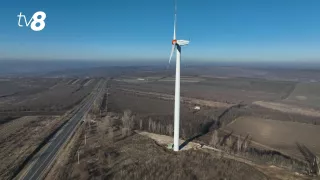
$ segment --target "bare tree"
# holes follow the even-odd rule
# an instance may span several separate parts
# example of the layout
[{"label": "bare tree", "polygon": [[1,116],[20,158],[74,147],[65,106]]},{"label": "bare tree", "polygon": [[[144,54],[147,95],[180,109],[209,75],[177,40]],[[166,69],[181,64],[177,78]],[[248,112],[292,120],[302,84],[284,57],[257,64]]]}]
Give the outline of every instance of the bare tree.
[{"label": "bare tree", "polygon": [[141,118],[139,124],[140,131],[141,129],[142,131],[143,126],[143,122]]},{"label": "bare tree", "polygon": [[214,130],[214,131],[211,138],[210,145],[213,145],[211,146],[216,147],[217,144],[219,140],[218,134],[217,130]]},{"label": "bare tree", "polygon": [[151,128],[152,132],[156,132],[157,128],[156,122],[154,121],[152,121],[151,124]]},{"label": "bare tree", "polygon": [[133,129],[134,125],[134,116],[132,116],[132,112],[129,110],[125,110],[123,115],[121,119],[122,121],[123,127],[129,129],[129,130]]},{"label": "bare tree", "polygon": [[149,116],[148,123],[148,131],[151,131],[152,120]]},{"label": "bare tree", "polygon": [[240,152],[241,150],[241,143],[242,145],[241,141],[241,137],[240,134],[237,138],[237,151]]},{"label": "bare tree", "polygon": [[250,137],[248,134],[243,141],[241,147],[242,151],[244,151],[244,153],[247,149],[249,145],[250,141]]},{"label": "bare tree", "polygon": [[103,174],[102,165],[103,164],[102,161],[103,161],[105,157],[104,158],[104,153],[103,148],[104,150],[107,146],[107,143],[105,137],[105,128],[103,122],[101,124],[101,121],[98,125],[97,123],[97,128],[99,135],[100,138],[99,139],[101,147],[102,148],[99,148],[98,154],[100,163],[99,168],[100,173]]},{"label": "bare tree", "polygon": [[232,142],[231,136],[230,138],[229,136],[226,140],[226,143],[227,147],[231,147],[233,143]]},{"label": "bare tree", "polygon": [[185,129],[181,129],[182,133],[181,131],[182,138],[186,139],[186,134]]},{"label": "bare tree", "polygon": [[128,128],[123,128],[121,129],[122,131],[122,137],[125,137],[131,135],[130,131],[131,132]]},{"label": "bare tree", "polygon": [[315,156],[315,162],[316,166],[315,164],[316,168],[317,166],[317,170],[316,174],[319,175],[320,175],[320,158],[317,156]]},{"label": "bare tree", "polygon": [[173,126],[174,125],[170,124],[168,125],[167,126],[167,132],[171,137],[173,134]]},{"label": "bare tree", "polygon": [[112,158],[110,154],[108,154],[107,157],[108,166],[111,167],[112,163],[113,163]]},{"label": "bare tree", "polygon": [[157,132],[160,133],[161,133],[161,125],[160,121],[158,121],[157,126]]},{"label": "bare tree", "polygon": [[246,151],[248,147],[248,141],[246,139],[243,143],[242,147],[243,151]]}]

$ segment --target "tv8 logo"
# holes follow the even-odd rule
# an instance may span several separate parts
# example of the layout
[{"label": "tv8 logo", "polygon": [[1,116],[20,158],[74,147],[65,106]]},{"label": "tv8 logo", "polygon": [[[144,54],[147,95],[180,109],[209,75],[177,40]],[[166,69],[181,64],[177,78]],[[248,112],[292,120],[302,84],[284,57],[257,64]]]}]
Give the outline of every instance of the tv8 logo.
[{"label": "tv8 logo", "polygon": [[20,22],[22,17],[24,18],[25,24],[27,28],[30,24],[31,22],[31,29],[34,31],[40,31],[44,29],[46,24],[44,20],[46,19],[46,13],[42,11],[37,11],[39,12],[34,13],[31,19],[30,19],[28,23],[25,15],[22,15],[22,11],[18,16],[18,25],[19,27],[23,27]]}]

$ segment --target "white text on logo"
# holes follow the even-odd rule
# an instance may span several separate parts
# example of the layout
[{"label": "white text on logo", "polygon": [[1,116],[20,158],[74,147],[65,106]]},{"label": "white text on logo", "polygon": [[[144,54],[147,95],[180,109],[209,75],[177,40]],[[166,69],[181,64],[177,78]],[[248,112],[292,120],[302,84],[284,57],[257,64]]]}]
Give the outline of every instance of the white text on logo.
[{"label": "white text on logo", "polygon": [[[25,15],[22,15],[22,13],[21,11],[19,15],[16,16],[19,18],[18,21],[18,25],[19,27],[23,27],[23,25],[21,25],[21,18],[23,17],[25,22],[26,27],[28,27],[30,24],[31,22],[31,29],[34,31],[39,31],[43,30],[45,26],[45,22],[44,21],[46,18],[46,14],[44,12],[40,11],[39,11],[35,13],[34,14],[31,19],[27,23],[27,19]],[[37,17],[41,16],[40,17],[40,18]],[[36,25],[39,24],[38,26]]]}]

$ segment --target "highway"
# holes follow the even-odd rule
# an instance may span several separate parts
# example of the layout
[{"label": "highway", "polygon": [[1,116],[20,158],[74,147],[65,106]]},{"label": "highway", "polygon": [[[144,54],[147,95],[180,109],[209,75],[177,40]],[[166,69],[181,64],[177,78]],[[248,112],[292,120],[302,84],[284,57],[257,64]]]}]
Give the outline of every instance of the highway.
[{"label": "highway", "polygon": [[82,103],[79,108],[75,113],[63,127],[57,133],[52,139],[46,147],[48,147],[43,151],[42,151],[38,158],[33,161],[29,169],[21,179],[26,180],[33,180],[42,179],[45,171],[48,167],[54,160],[59,150],[75,131],[77,126],[81,121],[83,116],[89,111],[94,101],[97,97],[102,94],[105,87],[107,81],[101,81],[97,84],[96,88],[93,92],[88,98],[86,102]]}]

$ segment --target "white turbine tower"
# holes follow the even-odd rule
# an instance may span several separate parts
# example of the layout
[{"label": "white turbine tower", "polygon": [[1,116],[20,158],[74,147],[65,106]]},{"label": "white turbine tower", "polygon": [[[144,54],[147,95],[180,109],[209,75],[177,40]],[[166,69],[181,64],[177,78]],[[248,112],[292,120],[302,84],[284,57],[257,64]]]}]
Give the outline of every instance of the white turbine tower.
[{"label": "white turbine tower", "polygon": [[184,46],[189,44],[189,41],[185,40],[176,40],[176,29],[177,15],[177,11],[176,2],[175,0],[175,5],[174,24],[174,28],[172,44],[172,48],[169,60],[169,65],[172,58],[173,53],[176,49],[176,68],[175,87],[175,96],[174,115],[174,151],[179,151],[179,138],[180,118],[180,70],[181,46]]}]

